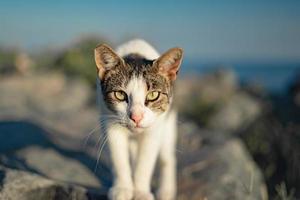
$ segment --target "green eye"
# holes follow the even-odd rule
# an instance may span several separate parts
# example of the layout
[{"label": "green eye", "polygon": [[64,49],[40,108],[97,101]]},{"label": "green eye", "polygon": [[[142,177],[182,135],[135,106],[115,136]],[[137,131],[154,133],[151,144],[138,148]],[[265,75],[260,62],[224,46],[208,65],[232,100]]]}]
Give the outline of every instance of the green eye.
[{"label": "green eye", "polygon": [[153,92],[149,92],[146,97],[146,100],[149,101],[154,101],[158,99],[160,95],[160,92],[156,91],[151,91]]},{"label": "green eye", "polygon": [[123,91],[114,91],[114,95],[117,100],[121,101],[125,101],[127,97],[126,93]]}]

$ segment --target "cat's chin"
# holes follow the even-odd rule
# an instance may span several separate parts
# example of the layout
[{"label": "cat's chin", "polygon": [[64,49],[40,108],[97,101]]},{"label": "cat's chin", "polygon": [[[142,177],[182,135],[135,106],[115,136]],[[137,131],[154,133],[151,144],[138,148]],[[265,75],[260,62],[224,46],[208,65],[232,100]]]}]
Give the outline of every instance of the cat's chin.
[{"label": "cat's chin", "polygon": [[145,132],[145,130],[149,127],[140,126],[136,126],[128,125],[127,127],[131,132],[135,134],[139,134]]},{"label": "cat's chin", "polygon": [[137,127],[135,128],[134,128],[130,131],[132,131],[132,133],[136,134],[140,134],[144,132],[145,132],[145,128],[141,128]]}]

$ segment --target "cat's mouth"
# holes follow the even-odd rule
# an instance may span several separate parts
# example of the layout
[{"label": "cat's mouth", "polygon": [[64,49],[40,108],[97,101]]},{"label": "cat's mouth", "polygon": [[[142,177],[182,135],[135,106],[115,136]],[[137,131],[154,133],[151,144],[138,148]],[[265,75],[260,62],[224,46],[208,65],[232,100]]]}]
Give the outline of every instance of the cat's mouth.
[{"label": "cat's mouth", "polygon": [[133,132],[141,132],[143,131],[148,127],[137,124],[130,124],[132,123],[126,125],[128,129],[132,131]]}]

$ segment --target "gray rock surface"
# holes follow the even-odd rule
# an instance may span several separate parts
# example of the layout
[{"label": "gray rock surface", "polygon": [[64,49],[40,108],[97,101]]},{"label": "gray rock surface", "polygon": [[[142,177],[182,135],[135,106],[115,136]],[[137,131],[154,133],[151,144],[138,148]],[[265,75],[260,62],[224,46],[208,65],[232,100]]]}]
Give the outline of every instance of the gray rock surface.
[{"label": "gray rock surface", "polygon": [[93,172],[88,167],[83,165],[80,161],[64,156],[56,150],[52,148],[43,148],[39,146],[30,146],[17,151],[15,155],[34,170],[40,173],[57,180],[67,181],[73,183],[79,184],[91,187],[102,187],[99,181]]},{"label": "gray rock surface", "polygon": [[84,137],[85,134],[95,127],[98,121],[97,110],[88,106],[91,100],[92,92],[90,88],[83,82],[78,80],[67,80],[62,74],[50,73],[42,73],[25,76],[19,76],[1,77],[0,82],[0,92],[1,96],[0,101],[0,120],[29,120],[44,125],[47,127],[53,127],[61,133],[70,135],[76,138]]},{"label": "gray rock surface", "polygon": [[191,119],[212,129],[221,130],[228,132],[233,132],[243,128],[256,119],[262,112],[262,107],[261,102],[248,94],[240,90],[237,79],[234,73],[230,71],[217,71],[217,72],[204,75],[202,77],[186,78],[180,81],[176,91],[178,96],[176,99],[180,112],[182,113]]},{"label": "gray rock surface", "polygon": [[105,200],[106,196],[89,191],[85,188],[80,186],[70,185],[63,183],[44,178],[38,175],[19,170],[15,170],[0,166],[0,181],[1,185],[0,190],[0,199],[3,200],[84,200],[101,199]]},{"label": "gray rock surface", "polygon": [[208,124],[209,127],[214,129],[228,131],[235,131],[244,127],[248,125],[255,119],[259,116],[262,111],[261,112],[261,107],[260,103],[248,95],[241,92],[231,97],[230,101],[227,102],[226,105],[222,106],[216,113],[212,115],[210,120]]},{"label": "gray rock surface", "polygon": [[212,199],[216,200],[235,199],[263,200],[267,199],[267,192],[262,175],[260,171],[255,164],[242,143],[239,139],[228,137],[221,132],[206,130],[201,130],[191,123],[180,128],[179,142],[178,147],[181,150],[178,153],[178,180],[179,194],[178,199],[187,200]]}]

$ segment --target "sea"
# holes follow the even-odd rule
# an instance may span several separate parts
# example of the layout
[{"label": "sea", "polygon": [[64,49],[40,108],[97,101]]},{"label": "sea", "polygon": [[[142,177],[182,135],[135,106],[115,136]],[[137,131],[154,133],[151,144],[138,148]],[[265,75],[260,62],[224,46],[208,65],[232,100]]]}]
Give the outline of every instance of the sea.
[{"label": "sea", "polygon": [[286,93],[291,84],[297,79],[300,81],[300,63],[239,63],[227,64],[211,63],[191,62],[182,63],[181,70],[182,75],[198,75],[210,73],[217,70],[229,70],[234,72],[238,79],[241,84],[246,85],[252,84],[259,85],[263,88],[272,93]]}]

